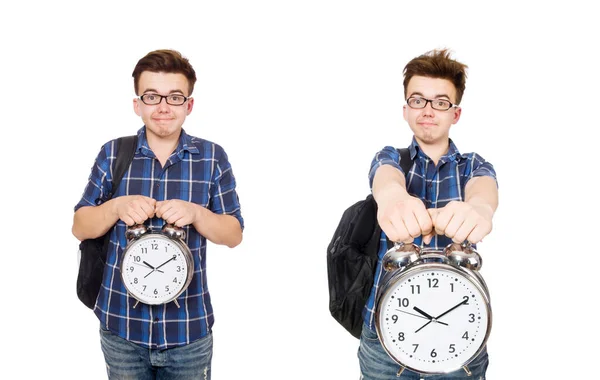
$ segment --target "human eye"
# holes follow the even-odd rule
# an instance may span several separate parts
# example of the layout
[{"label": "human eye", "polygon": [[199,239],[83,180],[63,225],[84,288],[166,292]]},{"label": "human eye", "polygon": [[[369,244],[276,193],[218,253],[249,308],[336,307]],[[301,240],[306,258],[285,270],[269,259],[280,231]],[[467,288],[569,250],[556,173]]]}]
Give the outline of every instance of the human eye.
[{"label": "human eye", "polygon": [[170,95],[169,97],[169,101],[172,103],[183,103],[183,96],[179,95]]},{"label": "human eye", "polygon": [[154,94],[144,94],[143,96],[143,100],[147,101],[145,102],[151,103],[156,102],[158,98],[158,95]]},{"label": "human eye", "polygon": [[441,99],[437,99],[436,101],[435,99],[435,103],[437,107],[437,108],[444,109],[450,108],[450,102],[446,100]]},{"label": "human eye", "polygon": [[418,97],[412,97],[410,98],[409,99],[409,105],[416,108],[417,107],[422,107],[423,103],[423,99]]}]

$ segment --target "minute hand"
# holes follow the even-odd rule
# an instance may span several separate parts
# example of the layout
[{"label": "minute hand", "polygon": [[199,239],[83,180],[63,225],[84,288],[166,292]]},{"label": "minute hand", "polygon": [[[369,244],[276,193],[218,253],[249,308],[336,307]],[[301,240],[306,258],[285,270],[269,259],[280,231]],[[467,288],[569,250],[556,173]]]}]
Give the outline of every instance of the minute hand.
[{"label": "minute hand", "polygon": [[175,257],[171,257],[171,258],[157,267],[156,266],[156,270],[157,270],[171,261],[175,259]]},{"label": "minute hand", "polygon": [[455,309],[468,302],[468,299],[462,301],[458,304],[446,311],[435,318],[436,320],[442,317]]}]

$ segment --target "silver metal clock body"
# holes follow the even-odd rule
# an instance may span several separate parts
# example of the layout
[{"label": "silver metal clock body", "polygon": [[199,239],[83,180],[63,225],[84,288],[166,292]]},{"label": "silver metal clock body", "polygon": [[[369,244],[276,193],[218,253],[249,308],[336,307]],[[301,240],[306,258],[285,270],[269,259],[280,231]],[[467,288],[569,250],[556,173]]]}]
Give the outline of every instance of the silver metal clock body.
[{"label": "silver metal clock body", "polygon": [[151,305],[165,304],[174,301],[179,306],[176,300],[188,287],[193,277],[194,265],[192,254],[184,241],[185,233],[183,229],[167,224],[159,231],[152,231],[141,225],[129,227],[127,231],[128,243],[122,254],[121,265],[121,277],[124,285],[130,295],[140,302]]},{"label": "silver metal clock body", "polygon": [[440,374],[449,373],[462,368],[469,374],[468,364],[480,354],[484,348],[491,330],[492,316],[489,293],[486,284],[478,271],[482,262],[478,253],[468,245],[451,244],[443,250],[422,250],[417,246],[400,244],[389,250],[383,258],[383,266],[386,271],[378,291],[376,307],[376,327],[379,340],[389,356],[401,366],[400,373],[406,368],[422,374]]}]

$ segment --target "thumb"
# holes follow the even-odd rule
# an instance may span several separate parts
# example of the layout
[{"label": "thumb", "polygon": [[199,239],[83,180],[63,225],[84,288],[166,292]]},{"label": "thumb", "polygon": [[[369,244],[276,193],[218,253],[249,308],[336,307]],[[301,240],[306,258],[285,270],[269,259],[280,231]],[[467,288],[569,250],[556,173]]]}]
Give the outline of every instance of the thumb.
[{"label": "thumb", "polygon": [[435,235],[435,219],[438,213],[437,209],[433,208],[429,208],[431,209],[427,209],[427,210],[432,222],[432,229],[423,236],[423,241],[425,244],[429,244]]}]

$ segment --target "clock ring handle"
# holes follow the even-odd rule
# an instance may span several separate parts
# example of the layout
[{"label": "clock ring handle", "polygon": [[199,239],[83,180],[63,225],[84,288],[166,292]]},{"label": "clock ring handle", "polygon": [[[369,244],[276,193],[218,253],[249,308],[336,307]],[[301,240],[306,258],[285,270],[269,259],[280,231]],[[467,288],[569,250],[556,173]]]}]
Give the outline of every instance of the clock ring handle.
[{"label": "clock ring handle", "polygon": [[184,229],[180,227],[175,226],[174,224],[166,223],[162,228],[162,232],[169,237],[173,239],[175,239],[184,240],[186,235]]},{"label": "clock ring handle", "polygon": [[452,243],[447,246],[444,250],[444,254],[452,264],[476,271],[480,269],[482,265],[482,259],[478,252],[475,249],[470,242],[466,241],[460,244],[456,243]]},{"label": "clock ring handle", "polygon": [[419,260],[421,252],[421,248],[413,243],[407,244],[400,242],[395,242],[393,247],[386,252],[382,260],[383,262],[383,268],[387,271],[391,271],[405,267],[414,262]]},{"label": "clock ring handle", "polygon": [[126,232],[126,237],[128,241],[130,241],[138,238],[145,234],[148,230],[148,228],[143,224],[134,224],[136,225],[128,226]]}]

